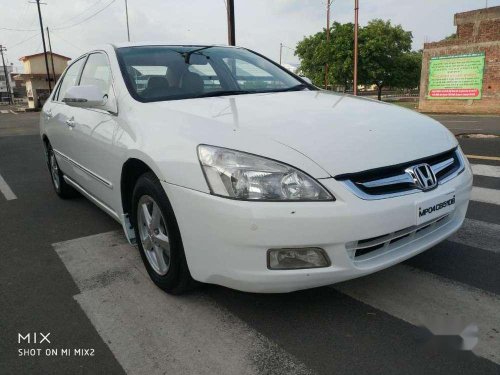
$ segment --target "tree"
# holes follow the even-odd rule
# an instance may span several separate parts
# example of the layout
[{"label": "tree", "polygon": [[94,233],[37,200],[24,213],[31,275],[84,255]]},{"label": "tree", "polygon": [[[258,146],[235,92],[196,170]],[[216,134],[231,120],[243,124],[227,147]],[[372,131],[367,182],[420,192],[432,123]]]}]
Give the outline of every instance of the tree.
[{"label": "tree", "polygon": [[326,54],[324,50],[326,43],[326,33],[323,29],[323,32],[319,32],[309,37],[305,37],[302,41],[298,43],[296,48],[295,53],[301,59],[301,63],[299,67],[299,72],[312,80],[315,85],[321,86],[324,76],[324,66],[326,62],[325,58]]},{"label": "tree", "polygon": [[403,66],[407,65],[410,60],[403,57],[405,53],[410,53],[412,41],[412,33],[404,30],[400,25],[393,26],[390,21],[385,21],[376,19],[369,22],[368,25],[360,29],[359,36],[359,54],[359,62],[366,74],[362,81],[367,84],[373,84],[377,86],[378,99],[381,100],[382,87],[402,87],[405,80]]},{"label": "tree", "polygon": [[[342,24],[335,22],[332,28],[332,41],[330,44],[330,48],[327,50],[331,60],[331,70],[333,81],[344,86],[344,91],[346,91],[352,86],[353,82],[354,56],[353,48],[354,42],[354,24],[350,23]],[[360,73],[363,77],[363,72]]]},{"label": "tree", "polygon": [[330,42],[327,46],[326,39],[326,30],[305,38],[299,42],[294,53],[301,59],[300,72],[310,78],[316,85],[321,86],[324,79],[324,68],[325,64],[329,64],[329,70],[328,75],[329,81],[344,86],[345,91],[352,85],[353,77],[353,59],[354,25],[351,23],[341,24],[337,22],[332,24],[330,32]]},{"label": "tree", "polygon": [[[421,53],[411,51],[412,37],[411,32],[406,31],[399,25],[393,26],[390,22],[376,19],[369,22],[367,26],[360,28],[359,33],[359,50],[358,83],[370,85],[374,83],[377,87],[379,101],[383,87],[414,88],[418,86],[421,62]],[[326,62],[330,65],[328,81],[343,85],[346,91],[352,85],[353,77],[353,47],[354,25],[350,23],[342,24],[336,23],[332,25],[330,44],[326,45],[326,30],[305,38],[297,45],[296,54],[301,60],[300,71],[311,78],[316,85],[321,85],[324,78],[324,72],[323,68]]]},{"label": "tree", "polygon": [[402,54],[397,63],[397,68],[395,72],[395,79],[392,87],[405,88],[413,89],[418,87],[420,82],[420,78],[422,61],[422,51],[412,51]]}]

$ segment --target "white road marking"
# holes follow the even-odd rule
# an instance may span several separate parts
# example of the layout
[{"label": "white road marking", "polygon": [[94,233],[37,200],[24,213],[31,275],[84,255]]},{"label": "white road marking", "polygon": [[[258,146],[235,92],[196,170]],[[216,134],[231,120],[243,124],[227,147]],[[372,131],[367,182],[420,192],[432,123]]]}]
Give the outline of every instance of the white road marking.
[{"label": "white road marking", "polygon": [[491,189],[473,186],[472,190],[471,199],[471,200],[481,202],[493,204],[498,205],[500,205],[500,190]]},{"label": "white road marking", "polygon": [[399,265],[366,277],[334,285],[334,288],[349,296],[414,325],[421,325],[430,319],[441,318],[453,319],[459,317],[471,323],[477,324],[479,328],[479,341],[473,352],[500,365],[500,320],[497,315],[500,310],[500,297],[466,285],[459,283],[404,265]]},{"label": "white road marking", "polygon": [[144,268],[137,249],[127,244],[121,230],[78,239],[53,245],[81,291],[75,298],[112,352],[128,374],[261,374],[267,369],[279,369],[281,374],[311,374],[306,366],[228,311],[221,307],[201,292],[179,297],[168,295],[153,285]]},{"label": "white road marking", "polygon": [[7,183],[1,175],[0,176],[0,191],[4,196],[7,200],[13,200],[17,199],[17,197],[13,192]]},{"label": "white road marking", "polygon": [[15,115],[18,115],[18,113],[12,110],[10,110],[10,114],[11,113]]},{"label": "white road marking", "polygon": [[472,170],[473,170],[473,174],[476,175],[492,177],[500,178],[500,166],[487,165],[481,164],[471,164]]},{"label": "white road marking", "polygon": [[485,250],[500,253],[500,225],[466,218],[462,226],[459,231],[447,239],[450,241]]},{"label": "white road marking", "polygon": [[10,112],[7,110],[0,110],[1,113],[3,114],[7,114]]}]

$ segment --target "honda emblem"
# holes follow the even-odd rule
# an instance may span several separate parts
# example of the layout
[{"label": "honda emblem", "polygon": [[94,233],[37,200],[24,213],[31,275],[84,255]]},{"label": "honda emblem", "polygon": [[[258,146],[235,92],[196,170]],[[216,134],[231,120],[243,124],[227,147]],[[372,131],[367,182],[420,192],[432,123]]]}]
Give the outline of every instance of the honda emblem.
[{"label": "honda emblem", "polygon": [[406,173],[409,174],[412,179],[415,186],[419,189],[423,191],[431,190],[437,186],[438,182],[436,177],[430,165],[425,163],[410,167],[405,170]]}]

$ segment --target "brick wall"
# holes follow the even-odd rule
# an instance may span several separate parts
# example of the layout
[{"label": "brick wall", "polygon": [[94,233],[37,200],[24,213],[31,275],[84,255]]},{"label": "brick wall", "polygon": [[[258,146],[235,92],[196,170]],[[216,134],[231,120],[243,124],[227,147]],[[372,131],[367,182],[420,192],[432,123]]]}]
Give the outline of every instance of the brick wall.
[{"label": "brick wall", "polygon": [[[421,76],[419,110],[426,112],[459,113],[473,113],[500,114],[500,6],[455,14],[455,23],[457,30],[457,38],[450,40],[424,44],[423,59]],[[438,56],[457,55],[478,52],[485,52],[485,63],[482,99],[478,100],[430,100],[426,98],[428,82],[429,62],[432,57]]]}]

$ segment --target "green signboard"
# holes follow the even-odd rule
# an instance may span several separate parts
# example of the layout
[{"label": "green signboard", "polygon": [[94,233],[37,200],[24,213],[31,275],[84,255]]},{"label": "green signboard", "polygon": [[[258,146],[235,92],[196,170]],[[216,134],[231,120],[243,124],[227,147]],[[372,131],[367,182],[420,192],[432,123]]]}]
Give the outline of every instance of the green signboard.
[{"label": "green signboard", "polygon": [[475,53],[459,55],[435,57],[431,58],[429,68],[429,78],[427,95],[427,99],[481,99],[485,56],[484,52],[482,53]]}]

